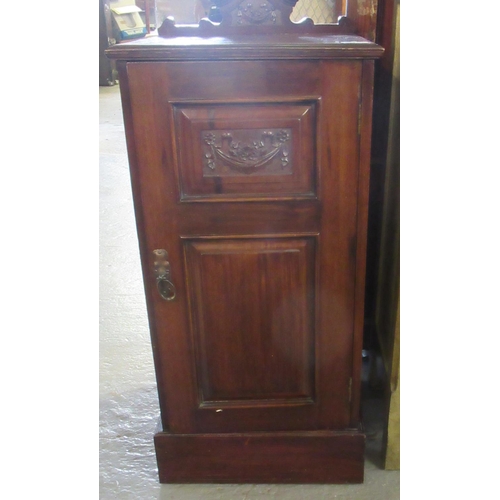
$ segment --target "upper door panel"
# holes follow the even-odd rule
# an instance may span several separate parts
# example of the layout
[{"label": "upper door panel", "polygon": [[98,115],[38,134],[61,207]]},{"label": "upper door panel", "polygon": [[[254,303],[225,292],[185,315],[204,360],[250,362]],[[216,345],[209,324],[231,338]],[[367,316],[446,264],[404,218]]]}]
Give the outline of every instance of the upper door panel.
[{"label": "upper door panel", "polygon": [[175,136],[177,148],[177,166],[182,201],[234,201],[253,197],[261,199],[270,198],[305,198],[315,197],[316,162],[315,157],[316,101],[305,102],[225,104],[221,103],[175,104]]}]

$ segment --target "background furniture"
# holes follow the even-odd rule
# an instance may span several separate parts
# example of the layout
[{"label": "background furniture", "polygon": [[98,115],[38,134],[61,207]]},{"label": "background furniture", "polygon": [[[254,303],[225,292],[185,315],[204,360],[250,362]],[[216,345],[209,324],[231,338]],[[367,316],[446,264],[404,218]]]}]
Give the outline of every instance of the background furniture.
[{"label": "background furniture", "polygon": [[109,5],[109,0],[99,0],[99,86],[105,86],[114,85],[117,77],[115,62],[106,57],[105,51],[117,41],[113,37],[111,13]]}]

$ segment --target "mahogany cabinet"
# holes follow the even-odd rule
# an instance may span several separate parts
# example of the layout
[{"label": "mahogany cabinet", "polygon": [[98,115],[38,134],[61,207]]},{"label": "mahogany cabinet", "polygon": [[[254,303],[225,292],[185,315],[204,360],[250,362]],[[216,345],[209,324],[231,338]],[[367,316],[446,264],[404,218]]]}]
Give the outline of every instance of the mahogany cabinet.
[{"label": "mahogany cabinet", "polygon": [[161,482],[349,483],[363,481],[364,439],[359,419],[361,358],[373,73],[374,60],[382,54],[382,48],[354,34],[312,26],[268,31],[228,29],[223,37],[207,28],[203,33],[169,25],[159,35],[109,48],[108,56],[117,60],[161,414],[161,425],[154,439]]}]

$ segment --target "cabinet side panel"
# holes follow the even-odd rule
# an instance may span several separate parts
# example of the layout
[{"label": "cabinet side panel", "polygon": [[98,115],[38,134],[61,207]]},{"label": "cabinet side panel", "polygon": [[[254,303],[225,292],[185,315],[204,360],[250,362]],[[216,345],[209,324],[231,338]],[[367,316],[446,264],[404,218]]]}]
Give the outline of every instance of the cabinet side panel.
[{"label": "cabinet side panel", "polygon": [[319,354],[318,392],[321,396],[321,425],[327,428],[342,428],[350,424],[350,402],[352,388],[351,375],[352,371],[354,299],[355,295],[357,229],[358,166],[359,160],[358,117],[362,63],[355,61],[323,61],[322,65],[323,85],[319,134],[320,168],[319,197],[322,203],[320,262],[320,287],[318,329],[317,341],[321,347]]},{"label": "cabinet side panel", "polygon": [[363,61],[363,67],[360,117],[360,154],[359,161],[357,230],[356,269],[355,298],[353,361],[353,385],[355,389],[352,394],[351,417],[351,426],[357,426],[360,418],[360,399],[361,373],[361,353],[363,341],[364,325],[365,284],[366,266],[367,238],[370,171],[373,91],[374,73],[374,61]]}]

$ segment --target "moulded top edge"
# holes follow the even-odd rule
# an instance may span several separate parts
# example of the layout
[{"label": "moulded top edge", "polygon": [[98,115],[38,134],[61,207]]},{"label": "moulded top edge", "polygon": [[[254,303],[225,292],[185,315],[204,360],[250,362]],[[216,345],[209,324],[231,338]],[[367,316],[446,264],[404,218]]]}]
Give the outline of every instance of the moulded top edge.
[{"label": "moulded top edge", "polygon": [[106,55],[112,59],[129,60],[179,60],[218,59],[274,59],[279,58],[289,59],[310,58],[314,59],[333,58],[362,58],[371,59],[378,58],[383,54],[384,48],[357,35],[323,34],[281,34],[279,35],[245,35],[202,37],[185,36],[166,38],[152,36],[115,45],[106,50]]}]

